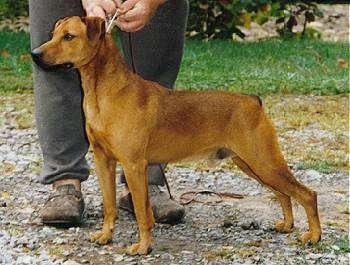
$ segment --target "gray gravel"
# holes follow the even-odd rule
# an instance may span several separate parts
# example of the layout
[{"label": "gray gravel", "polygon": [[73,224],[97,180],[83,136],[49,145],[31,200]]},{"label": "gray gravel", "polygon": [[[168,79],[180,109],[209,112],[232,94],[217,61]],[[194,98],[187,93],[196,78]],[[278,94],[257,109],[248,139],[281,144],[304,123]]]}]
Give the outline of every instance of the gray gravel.
[{"label": "gray gravel", "polygon": [[278,234],[271,229],[276,219],[281,218],[281,210],[271,193],[255,181],[245,177],[240,171],[208,170],[202,166],[198,169],[191,167],[171,166],[167,172],[172,190],[177,199],[184,191],[208,189],[223,192],[233,192],[243,194],[245,199],[228,199],[220,203],[203,204],[193,203],[186,206],[186,216],[184,222],[174,226],[157,224],[154,230],[154,250],[150,255],[143,257],[130,257],[125,254],[125,247],[137,239],[137,228],[134,218],[131,214],[121,211],[112,243],[105,246],[99,246],[89,242],[89,233],[101,228],[102,220],[101,198],[96,178],[94,174],[82,185],[87,207],[83,227],[60,229],[42,226],[39,215],[40,208],[49,194],[50,188],[37,183],[37,176],[40,169],[41,157],[36,132],[33,128],[33,122],[29,121],[27,126],[19,126],[13,109],[5,108],[0,123],[0,264],[63,264],[67,265],[80,264],[348,264],[348,202],[349,196],[348,183],[349,179],[347,173],[341,171],[330,174],[321,173],[312,169],[304,170],[294,170],[298,179],[319,192],[319,207],[323,230],[323,237],[321,243],[315,247],[309,246],[304,247],[298,243],[297,238],[306,228],[306,219],[302,207],[298,205],[294,206],[296,230],[290,234]]}]

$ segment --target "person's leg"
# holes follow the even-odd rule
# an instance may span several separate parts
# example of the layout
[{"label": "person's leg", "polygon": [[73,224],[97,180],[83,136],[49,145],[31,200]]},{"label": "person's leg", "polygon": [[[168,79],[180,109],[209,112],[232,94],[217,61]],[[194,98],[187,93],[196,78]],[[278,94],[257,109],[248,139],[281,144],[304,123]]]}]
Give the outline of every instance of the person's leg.
[{"label": "person's leg", "polygon": [[182,58],[184,43],[184,37],[187,20],[188,10],[188,4],[186,0],[171,0],[159,7],[149,24],[139,31],[132,33],[120,32],[123,50],[125,58],[129,66],[145,79],[155,81],[168,88],[173,88],[180,66]]},{"label": "person's leg", "polygon": [[[85,135],[84,124],[84,119],[82,109],[82,95],[80,83],[80,79],[76,71],[47,72],[34,65],[33,66],[35,101],[35,115],[40,144],[43,156],[43,165],[39,180],[42,184],[53,184],[55,190],[60,186],[68,184],[74,185],[76,190],[80,191],[80,182],[87,179],[89,173],[89,169],[85,157],[89,146]],[[29,0],[30,27],[31,45],[33,49],[49,39],[55,23],[60,18],[73,15],[84,15],[80,1],[72,0],[57,0],[53,1],[37,0]],[[58,217],[58,207],[73,208],[70,210],[79,210],[79,213],[74,213],[80,216],[81,204],[74,206],[74,201],[65,200],[64,203],[58,200],[59,196],[55,196],[55,200],[49,200],[44,207],[43,221],[45,222],[47,218],[53,220],[65,217],[63,216]],[[72,191],[74,187],[67,187],[63,190],[67,194]],[[70,211],[65,211],[68,215],[73,213]]]},{"label": "person's leg", "polygon": [[[173,0],[167,2],[158,9],[148,25],[138,32],[132,33],[120,32],[124,55],[129,67],[145,79],[155,81],[168,88],[173,88],[179,70],[183,52],[184,40],[184,34],[187,20],[188,4],[186,0]],[[171,201],[155,187],[150,187],[150,194],[152,205],[154,210],[156,204],[161,207],[156,207],[155,216],[157,221],[175,222],[182,218],[184,214],[183,208]],[[150,165],[148,168],[148,177],[149,185],[164,185],[164,178],[163,173],[164,165]],[[174,209],[178,212],[174,215]],[[158,205],[161,201],[165,203]]]}]

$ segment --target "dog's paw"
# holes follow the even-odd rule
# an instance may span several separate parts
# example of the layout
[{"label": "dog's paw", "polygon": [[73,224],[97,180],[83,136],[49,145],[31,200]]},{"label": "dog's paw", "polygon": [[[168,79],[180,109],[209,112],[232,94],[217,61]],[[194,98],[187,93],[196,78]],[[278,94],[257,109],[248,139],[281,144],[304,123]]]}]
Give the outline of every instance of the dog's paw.
[{"label": "dog's paw", "polygon": [[288,223],[284,220],[278,220],[275,224],[274,228],[277,232],[284,233],[288,233],[292,232],[294,225],[293,227],[293,223]]},{"label": "dog's paw", "polygon": [[310,243],[315,244],[319,242],[321,238],[321,233],[319,232],[313,232],[309,231],[307,232],[306,232],[300,237],[300,241],[304,244],[309,243],[307,242],[312,242]]},{"label": "dog's paw", "polygon": [[112,234],[107,232],[101,231],[97,231],[99,232],[92,233],[90,237],[90,241],[93,242],[95,242],[101,245],[104,245],[111,241],[112,238]]},{"label": "dog's paw", "polygon": [[132,255],[145,255],[149,254],[152,250],[152,248],[150,244],[135,243],[127,248],[127,254]]}]

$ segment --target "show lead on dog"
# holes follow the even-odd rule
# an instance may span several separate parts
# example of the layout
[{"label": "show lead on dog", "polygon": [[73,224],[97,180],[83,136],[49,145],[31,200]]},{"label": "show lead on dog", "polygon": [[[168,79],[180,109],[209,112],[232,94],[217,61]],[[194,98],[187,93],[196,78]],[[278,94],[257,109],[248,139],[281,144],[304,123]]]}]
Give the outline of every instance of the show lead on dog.
[{"label": "show lead on dog", "polygon": [[[29,0],[31,47],[37,47],[49,39],[57,21],[68,16],[97,16],[105,18],[114,14],[117,8],[120,14],[115,22],[119,29],[118,34],[121,39],[125,59],[130,69],[137,71],[143,78],[154,81],[168,88],[172,88],[177,77],[183,52],[184,34],[187,17],[188,4],[186,0],[127,0],[123,2],[111,0],[56,0],[52,1],[40,0]],[[76,70],[64,71],[59,70],[49,72],[34,65],[34,81],[36,124],[43,156],[43,164],[39,179],[41,183],[54,186],[52,191],[42,210],[42,219],[45,224],[74,225],[81,223],[84,206],[83,196],[81,192],[81,183],[89,177],[89,167],[85,157],[89,147],[85,131],[85,121],[82,109],[82,96],[80,79]],[[163,175],[164,165],[152,165],[148,169],[150,198],[156,221],[160,222],[177,223],[184,217],[184,208],[175,201],[169,199],[169,195],[158,187],[164,185],[164,179]],[[129,211],[133,211],[133,205],[129,191],[125,189],[119,203],[120,207]],[[135,132],[131,131],[124,140],[126,145],[131,140]],[[66,39],[73,37],[66,35]]]}]

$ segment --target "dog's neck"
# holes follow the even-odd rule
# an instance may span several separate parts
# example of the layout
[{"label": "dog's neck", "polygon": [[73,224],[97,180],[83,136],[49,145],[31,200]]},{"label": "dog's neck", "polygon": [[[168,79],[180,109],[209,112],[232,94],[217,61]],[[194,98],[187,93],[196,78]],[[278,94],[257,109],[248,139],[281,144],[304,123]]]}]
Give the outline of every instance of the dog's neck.
[{"label": "dog's neck", "polygon": [[127,66],[124,60],[113,41],[111,34],[106,34],[106,36],[99,44],[95,56],[86,64],[77,68],[80,73],[83,85],[84,92],[88,92],[89,89],[96,85],[97,81],[103,77],[104,82],[114,81],[114,89],[118,89],[118,87],[123,87],[125,84],[127,75],[131,73]]},{"label": "dog's neck", "polygon": [[84,100],[86,100],[86,104],[90,106],[94,109],[99,110],[98,101],[99,95],[106,93],[110,96],[116,94],[121,89],[126,86],[130,78],[128,77],[134,74],[128,69],[128,68],[123,58],[117,48],[112,38],[111,34],[106,34],[106,36],[100,43],[97,49],[96,55],[86,64],[78,68],[81,78],[84,95]]}]

